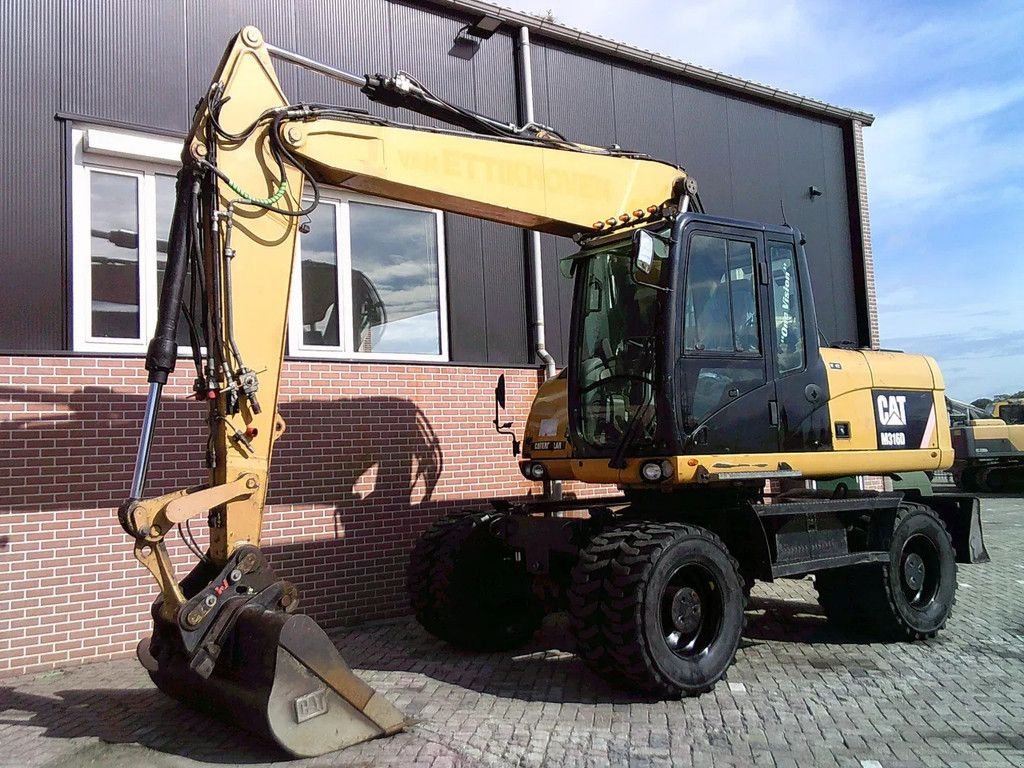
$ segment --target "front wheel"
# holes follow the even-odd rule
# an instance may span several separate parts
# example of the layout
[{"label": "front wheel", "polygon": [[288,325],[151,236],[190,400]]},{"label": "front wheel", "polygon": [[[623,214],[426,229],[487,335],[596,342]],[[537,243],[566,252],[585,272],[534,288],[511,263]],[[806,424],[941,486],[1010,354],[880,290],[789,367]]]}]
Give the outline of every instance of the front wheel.
[{"label": "front wheel", "polygon": [[585,548],[573,573],[570,604],[579,654],[596,673],[628,687],[665,697],[690,696],[708,691],[722,678],[734,660],[744,625],[745,596],[739,567],[717,535],[697,526],[653,523],[602,533]]}]

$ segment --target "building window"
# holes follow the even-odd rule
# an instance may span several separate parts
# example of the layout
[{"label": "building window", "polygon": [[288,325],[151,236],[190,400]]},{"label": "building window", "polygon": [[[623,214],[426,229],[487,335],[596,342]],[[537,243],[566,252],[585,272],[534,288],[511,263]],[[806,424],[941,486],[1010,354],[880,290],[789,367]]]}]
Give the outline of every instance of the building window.
[{"label": "building window", "polygon": [[[325,190],[321,204],[308,218],[309,233],[299,235],[289,314],[289,353],[303,357],[447,360],[448,348],[442,216],[439,211]],[[72,130],[72,262],[73,344],[76,351],[143,353],[154,330],[167,255],[167,235],[173,210],[179,141],[114,130],[82,127]],[[178,339],[184,353],[189,341],[187,324],[179,318]]]},{"label": "building window", "polygon": [[443,218],[439,211],[377,201],[360,195],[321,197],[321,205],[309,216],[309,231],[301,236],[296,258],[290,314],[290,352],[299,356],[422,359],[447,359],[447,327],[443,256]]},{"label": "building window", "polygon": [[[77,128],[72,131],[72,336],[75,351],[144,352],[155,327],[159,293],[166,261],[167,235],[174,202],[176,158],[180,152],[181,142],[104,129]],[[187,330],[181,322],[179,343],[188,343]]]}]

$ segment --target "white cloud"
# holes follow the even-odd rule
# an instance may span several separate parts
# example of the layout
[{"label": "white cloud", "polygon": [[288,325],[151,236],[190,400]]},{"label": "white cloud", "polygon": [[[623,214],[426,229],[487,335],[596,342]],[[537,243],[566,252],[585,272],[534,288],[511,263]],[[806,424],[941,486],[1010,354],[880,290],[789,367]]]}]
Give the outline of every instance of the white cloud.
[{"label": "white cloud", "polygon": [[989,195],[1004,194],[1003,187],[993,183],[1010,173],[1024,171],[1024,130],[1012,126],[1005,113],[1009,108],[1024,106],[1024,80],[939,92],[927,98],[911,102],[881,117],[875,126],[865,132],[871,209],[880,215],[918,213],[965,203],[966,196],[978,203]]}]

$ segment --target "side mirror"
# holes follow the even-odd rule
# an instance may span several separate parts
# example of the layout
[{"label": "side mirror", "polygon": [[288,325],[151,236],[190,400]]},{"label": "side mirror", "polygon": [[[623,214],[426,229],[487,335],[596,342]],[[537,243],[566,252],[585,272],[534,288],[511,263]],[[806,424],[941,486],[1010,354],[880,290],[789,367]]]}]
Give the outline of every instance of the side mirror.
[{"label": "side mirror", "polygon": [[645,230],[640,230],[634,235],[633,252],[633,262],[636,269],[646,274],[650,273],[653,265],[654,257],[654,249],[655,239],[650,233]]},{"label": "side mirror", "polygon": [[648,286],[657,290],[666,291],[671,289],[661,284],[666,280],[666,265],[668,261],[670,240],[645,230],[639,230],[634,233],[632,241],[632,264],[631,275],[633,280],[638,284]]}]

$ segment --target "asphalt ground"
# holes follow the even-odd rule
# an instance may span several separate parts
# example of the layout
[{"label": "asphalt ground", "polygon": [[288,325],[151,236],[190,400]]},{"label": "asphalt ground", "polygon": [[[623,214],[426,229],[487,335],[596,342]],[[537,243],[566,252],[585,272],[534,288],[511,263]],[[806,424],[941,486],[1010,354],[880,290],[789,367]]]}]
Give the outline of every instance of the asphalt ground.
[{"label": "asphalt ground", "polygon": [[881,644],[839,633],[826,625],[809,579],[756,586],[749,607],[747,629],[735,666],[711,694],[680,701],[649,701],[612,688],[590,673],[572,653],[563,618],[551,617],[531,647],[517,653],[482,655],[461,654],[429,636],[410,619],[349,629],[333,636],[348,661],[364,678],[417,721],[407,732],[311,760],[294,761],[233,727],[188,710],[158,693],[134,658],[81,666],[0,681],[0,767],[256,765],[325,766],[778,766],[849,766],[857,768],[1024,766],[1024,499],[989,495],[981,502],[990,564],[960,566],[958,600],[947,629],[930,642]]}]

